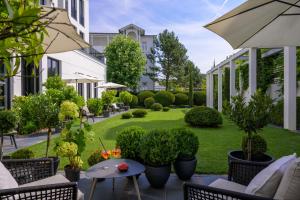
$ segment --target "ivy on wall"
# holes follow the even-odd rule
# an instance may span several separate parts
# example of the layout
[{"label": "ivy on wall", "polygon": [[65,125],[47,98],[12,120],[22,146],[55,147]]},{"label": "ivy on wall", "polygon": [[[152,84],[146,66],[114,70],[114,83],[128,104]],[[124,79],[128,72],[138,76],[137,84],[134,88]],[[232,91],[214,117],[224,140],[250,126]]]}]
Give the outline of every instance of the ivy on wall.
[{"label": "ivy on wall", "polygon": [[230,69],[228,67],[224,67],[223,69],[222,86],[222,91],[223,103],[231,101],[230,100]]},{"label": "ivy on wall", "polygon": [[[248,89],[249,83],[249,70],[248,65],[245,60],[238,60],[235,62],[236,66],[236,81],[235,86],[236,84],[236,88],[239,92],[240,88],[239,82],[241,81],[242,84],[242,92],[243,92]],[[240,79],[241,77],[241,80]]]},{"label": "ivy on wall", "polygon": [[218,75],[214,74],[213,75],[213,98],[214,108],[217,109],[218,107]]}]

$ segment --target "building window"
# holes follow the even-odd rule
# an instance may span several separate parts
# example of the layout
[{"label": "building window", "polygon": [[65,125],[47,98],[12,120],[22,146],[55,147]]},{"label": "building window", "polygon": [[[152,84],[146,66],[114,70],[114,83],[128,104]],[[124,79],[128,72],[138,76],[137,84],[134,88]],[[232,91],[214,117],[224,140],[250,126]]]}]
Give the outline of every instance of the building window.
[{"label": "building window", "polygon": [[94,83],[94,98],[98,98],[98,88],[96,88],[98,85],[98,83]]},{"label": "building window", "polygon": [[83,0],[79,0],[79,21],[82,26],[84,26],[84,1]]},{"label": "building window", "polygon": [[76,21],[77,19],[77,1],[75,0],[71,0],[71,15]]},{"label": "building window", "polygon": [[84,34],[81,30],[79,33],[79,34],[82,39],[84,39]]},{"label": "building window", "polygon": [[147,42],[142,42],[142,48],[144,52],[147,52]]},{"label": "building window", "polygon": [[48,77],[56,76],[60,76],[60,64],[59,60],[58,60],[48,57],[48,61],[47,59],[48,65]]},{"label": "building window", "polygon": [[22,95],[25,96],[29,96],[27,95],[39,93],[40,85],[40,80],[38,68],[35,67],[33,63],[29,64],[26,63],[24,59],[22,62],[21,72],[22,90]]},{"label": "building window", "polygon": [[64,8],[68,11],[68,6],[69,8],[68,1],[69,0],[65,0],[65,4]]},{"label": "building window", "polygon": [[78,87],[77,85],[78,89],[78,94],[81,96],[83,96],[83,91],[84,93],[83,89],[84,91],[83,84],[84,83],[78,83]]},{"label": "building window", "polygon": [[46,5],[47,4],[47,0],[40,0],[40,5]]},{"label": "building window", "polygon": [[86,85],[87,93],[87,99],[90,99],[91,97],[91,83],[87,83]]}]

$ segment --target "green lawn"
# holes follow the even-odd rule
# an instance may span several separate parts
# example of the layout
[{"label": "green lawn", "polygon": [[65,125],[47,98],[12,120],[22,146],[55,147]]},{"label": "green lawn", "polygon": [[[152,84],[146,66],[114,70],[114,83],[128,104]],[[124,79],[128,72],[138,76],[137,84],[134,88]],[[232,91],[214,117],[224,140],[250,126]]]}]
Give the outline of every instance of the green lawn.
[{"label": "green lawn", "polygon": [[[89,168],[86,161],[89,155],[96,149],[100,147],[100,144],[98,138],[102,138],[107,148],[113,148],[115,144],[115,140],[117,132],[128,126],[140,126],[148,130],[158,128],[168,128],[185,127],[189,128],[195,132],[199,139],[200,145],[197,156],[198,160],[197,171],[199,173],[206,173],[223,174],[227,172],[227,151],[240,149],[240,141],[244,133],[239,130],[233,123],[225,119],[222,127],[218,128],[191,128],[183,121],[184,113],[184,109],[173,109],[168,112],[157,112],[149,111],[148,115],[144,118],[136,119],[137,118],[123,120],[120,115],[93,125],[93,128],[96,134],[96,137],[94,141],[87,144],[87,148],[83,155],[84,165],[84,169]],[[300,154],[300,134],[293,133],[279,128],[267,127],[262,133],[268,141],[268,153],[277,158],[283,155],[294,153]],[[43,156],[46,144],[45,142],[29,147],[35,152],[37,156]],[[62,160],[60,167],[61,168],[66,164],[66,160]]]}]

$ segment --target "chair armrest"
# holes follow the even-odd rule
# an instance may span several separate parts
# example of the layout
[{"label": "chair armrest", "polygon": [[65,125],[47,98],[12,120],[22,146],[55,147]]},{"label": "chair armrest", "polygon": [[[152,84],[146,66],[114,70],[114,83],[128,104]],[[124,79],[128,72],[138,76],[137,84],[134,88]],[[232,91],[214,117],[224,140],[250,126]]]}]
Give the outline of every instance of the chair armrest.
[{"label": "chair armrest", "polygon": [[246,194],[217,188],[212,187],[208,186],[195,184],[191,183],[184,183],[184,200],[233,200],[231,199],[238,200],[272,200],[272,199],[261,197]]},{"label": "chair armrest", "polygon": [[248,185],[251,181],[259,172],[265,168],[266,168],[266,165],[258,162],[247,162],[231,161],[229,163],[228,180],[231,181],[244,185]]},{"label": "chair armrest", "polygon": [[54,175],[53,159],[49,158],[41,158],[39,159],[11,159],[3,160],[2,162],[16,180],[20,185],[35,181],[49,177]]},{"label": "chair armrest", "polygon": [[39,186],[23,187],[10,189],[0,190],[0,199],[3,200],[10,200],[14,199],[23,200],[33,199],[38,200],[45,200],[43,199],[52,200],[77,200],[78,187],[76,183],[72,182],[73,183],[65,183],[46,185]]}]

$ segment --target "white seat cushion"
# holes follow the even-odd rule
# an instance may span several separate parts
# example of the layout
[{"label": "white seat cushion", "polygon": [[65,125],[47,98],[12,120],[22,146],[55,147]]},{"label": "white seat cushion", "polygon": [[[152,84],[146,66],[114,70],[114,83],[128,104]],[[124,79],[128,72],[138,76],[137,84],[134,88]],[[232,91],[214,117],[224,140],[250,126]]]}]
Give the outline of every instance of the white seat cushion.
[{"label": "white seat cushion", "polygon": [[246,188],[245,193],[269,198],[273,198],[276,192],[281,180],[284,173],[290,163],[296,159],[296,154],[291,155],[282,157],[271,164],[256,175]]},{"label": "white seat cushion", "polygon": [[228,190],[236,192],[244,193],[246,188],[246,186],[233,182],[228,181],[223,179],[217,179],[217,180],[210,184],[209,186],[221,189]]},{"label": "white seat cushion", "polygon": [[[62,175],[58,174],[58,175],[53,176],[43,179],[29,183],[21,185],[18,187],[23,187],[36,186],[43,185],[54,184],[70,182],[69,180]],[[78,198],[76,199],[80,200],[82,200],[84,199],[84,195],[79,189],[78,191]]]},{"label": "white seat cushion", "polygon": [[284,174],[276,193],[274,197],[274,199],[279,200],[299,200],[300,198],[300,158],[298,158],[291,164]]},{"label": "white seat cushion", "polygon": [[2,163],[1,161],[0,163],[0,189],[6,189],[17,188],[18,186],[18,184],[14,178],[8,170]]}]

